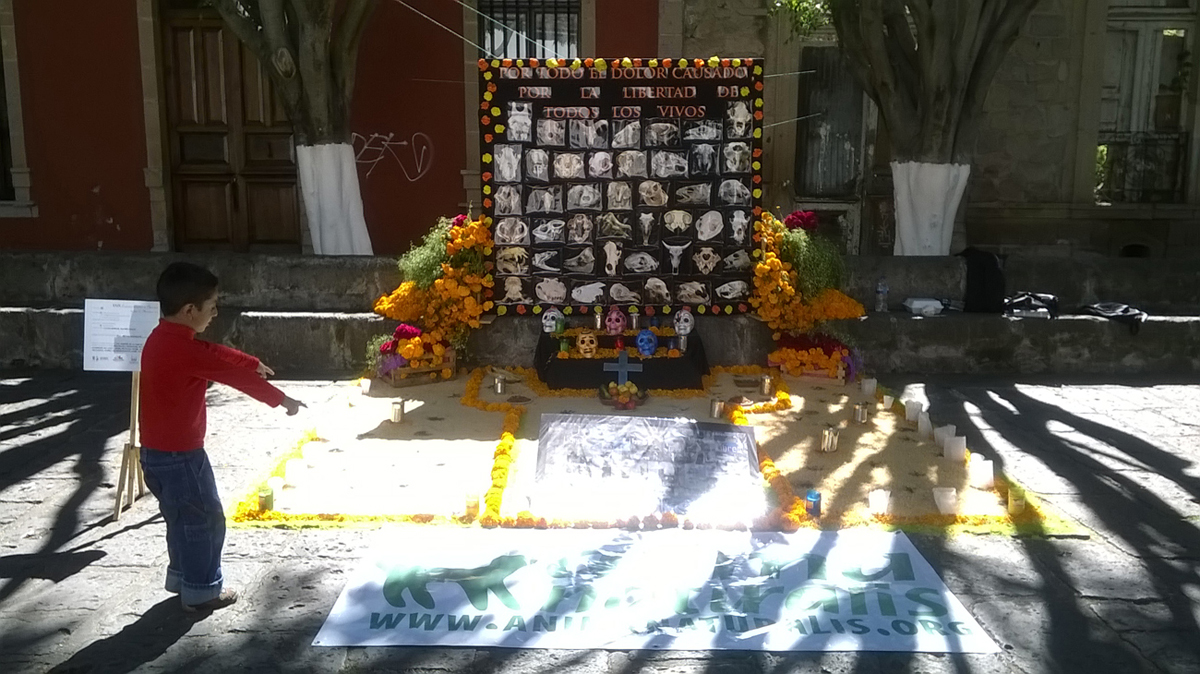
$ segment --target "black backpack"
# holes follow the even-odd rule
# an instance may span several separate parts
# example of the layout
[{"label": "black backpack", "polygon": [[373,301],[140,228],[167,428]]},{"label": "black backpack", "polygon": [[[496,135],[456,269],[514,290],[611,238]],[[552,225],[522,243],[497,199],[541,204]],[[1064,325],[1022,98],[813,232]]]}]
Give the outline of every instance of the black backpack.
[{"label": "black backpack", "polygon": [[1110,302],[1101,302],[1084,306],[1079,309],[1081,314],[1098,316],[1129,325],[1130,333],[1134,335],[1138,334],[1141,325],[1149,315],[1145,312],[1125,304]]},{"label": "black backpack", "polygon": [[969,247],[957,254],[964,258],[967,266],[966,287],[962,309],[966,312],[974,312],[1000,314],[1005,311],[1006,281],[1000,257],[996,254]]}]

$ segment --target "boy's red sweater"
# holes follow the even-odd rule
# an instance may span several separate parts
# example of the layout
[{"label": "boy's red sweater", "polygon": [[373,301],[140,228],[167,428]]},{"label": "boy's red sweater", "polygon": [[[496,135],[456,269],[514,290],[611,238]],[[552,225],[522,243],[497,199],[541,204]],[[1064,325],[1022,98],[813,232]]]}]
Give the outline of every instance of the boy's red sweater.
[{"label": "boy's red sweater", "polygon": [[272,407],[280,405],[285,397],[284,393],[257,375],[258,359],[235,349],[196,339],[194,330],[186,326],[160,319],[159,324],[149,336],[142,352],[139,419],[141,428],[141,446],[162,451],[187,451],[203,447],[206,433],[206,412],[205,397],[208,380],[215,381],[233,387]]}]

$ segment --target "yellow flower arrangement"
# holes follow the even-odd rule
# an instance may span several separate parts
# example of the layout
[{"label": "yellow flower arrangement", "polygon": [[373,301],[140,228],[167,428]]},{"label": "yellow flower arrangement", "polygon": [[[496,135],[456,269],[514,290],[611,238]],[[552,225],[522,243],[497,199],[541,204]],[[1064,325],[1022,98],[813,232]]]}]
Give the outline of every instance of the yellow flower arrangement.
[{"label": "yellow flower arrangement", "polygon": [[754,226],[754,239],[760,247],[753,252],[758,261],[754,267],[753,288],[750,303],[773,330],[807,332],[822,321],[860,317],[865,313],[861,304],[833,288],[822,289],[815,297],[804,297],[799,290],[797,273],[793,266],[781,258],[781,252],[785,225],[765,211]]}]

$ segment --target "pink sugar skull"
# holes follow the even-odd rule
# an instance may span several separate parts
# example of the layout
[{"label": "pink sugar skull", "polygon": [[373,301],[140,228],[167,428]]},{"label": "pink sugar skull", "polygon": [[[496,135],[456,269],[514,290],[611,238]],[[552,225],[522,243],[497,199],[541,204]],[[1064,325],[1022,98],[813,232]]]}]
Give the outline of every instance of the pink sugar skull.
[{"label": "pink sugar skull", "polygon": [[621,334],[625,331],[627,324],[627,319],[618,307],[612,306],[609,310],[606,316],[605,321],[606,330],[609,335],[617,335]]}]

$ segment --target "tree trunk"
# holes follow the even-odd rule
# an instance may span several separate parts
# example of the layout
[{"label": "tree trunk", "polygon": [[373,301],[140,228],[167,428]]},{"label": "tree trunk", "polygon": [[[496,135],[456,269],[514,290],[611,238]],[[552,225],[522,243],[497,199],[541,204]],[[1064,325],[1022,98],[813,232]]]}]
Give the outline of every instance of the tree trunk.
[{"label": "tree trunk", "polygon": [[[350,140],[349,120],[359,42],[375,0],[347,0],[343,3],[306,0],[212,0],[213,5],[236,36],[254,52],[263,66],[292,121],[297,154],[298,177],[315,254],[322,255],[369,255],[374,254],[364,217],[356,163]],[[335,7],[344,4],[342,11],[335,17]]]},{"label": "tree trunk", "polygon": [[876,104],[893,141],[896,231],[895,255],[947,255],[950,249],[954,221],[970,172],[970,149],[987,90],[1020,29],[1038,0],[836,0],[830,4],[833,23],[852,74]]},{"label": "tree trunk", "polygon": [[326,143],[328,144],[297,146],[297,155],[300,183],[311,235],[314,254],[319,255],[372,255],[373,251],[364,216],[356,162],[353,147],[345,143]]},{"label": "tree trunk", "polygon": [[970,164],[907,162],[891,162],[893,180],[896,227],[894,254],[899,256],[932,255],[944,256],[950,254],[955,218],[965,190],[970,172]]}]

